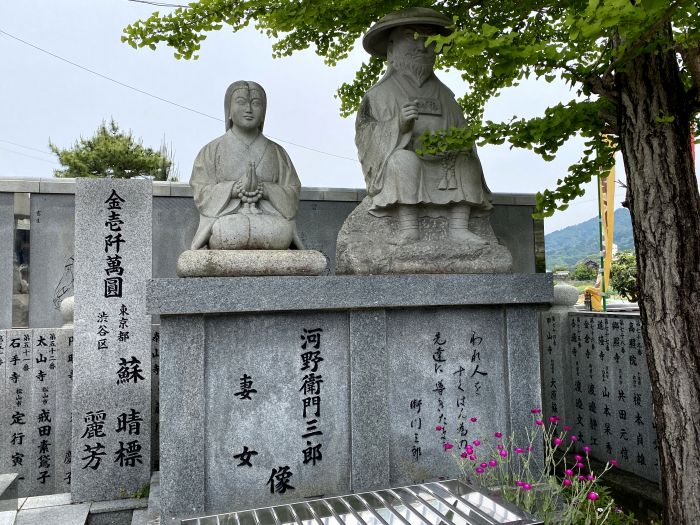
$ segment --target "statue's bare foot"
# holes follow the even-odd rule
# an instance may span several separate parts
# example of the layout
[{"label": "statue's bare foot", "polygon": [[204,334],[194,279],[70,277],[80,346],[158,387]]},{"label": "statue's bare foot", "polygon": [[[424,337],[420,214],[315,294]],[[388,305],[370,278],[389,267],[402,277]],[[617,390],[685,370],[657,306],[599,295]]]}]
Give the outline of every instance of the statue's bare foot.
[{"label": "statue's bare foot", "polygon": [[449,228],[449,239],[455,242],[470,244],[473,245],[483,245],[487,244],[487,241],[467,229],[455,229]]}]

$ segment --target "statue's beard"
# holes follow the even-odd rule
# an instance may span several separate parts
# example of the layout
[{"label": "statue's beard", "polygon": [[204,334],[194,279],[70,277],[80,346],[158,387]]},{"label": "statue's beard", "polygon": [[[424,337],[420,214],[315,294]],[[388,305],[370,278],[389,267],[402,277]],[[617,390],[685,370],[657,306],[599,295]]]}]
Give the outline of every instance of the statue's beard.
[{"label": "statue's beard", "polygon": [[420,57],[406,56],[404,57],[393,57],[390,63],[397,71],[414,79],[420,87],[425,83],[425,81],[433,74],[434,59],[430,60],[425,57]]}]

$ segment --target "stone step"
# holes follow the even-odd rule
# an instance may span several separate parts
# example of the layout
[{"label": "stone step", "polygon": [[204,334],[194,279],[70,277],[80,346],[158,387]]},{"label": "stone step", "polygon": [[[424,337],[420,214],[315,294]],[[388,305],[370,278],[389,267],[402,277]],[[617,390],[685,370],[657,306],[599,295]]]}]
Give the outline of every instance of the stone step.
[{"label": "stone step", "polygon": [[132,516],[131,525],[148,525],[148,509],[140,509],[134,511]]},{"label": "stone step", "polygon": [[26,498],[19,508],[22,510],[26,510],[38,508],[61,506],[71,504],[71,493],[60,493],[56,494],[30,497]]},{"label": "stone step", "polygon": [[44,507],[25,509],[20,510],[15,520],[15,525],[46,525],[50,524],[73,525],[85,525],[87,520],[90,509],[90,503],[85,503],[81,504],[76,504]]},{"label": "stone step", "polygon": [[0,512],[14,511],[18,510],[17,484],[18,475],[15,473],[11,473],[7,474],[0,474]]},{"label": "stone step", "polygon": [[18,511],[0,511],[0,525],[14,525],[16,516]]}]

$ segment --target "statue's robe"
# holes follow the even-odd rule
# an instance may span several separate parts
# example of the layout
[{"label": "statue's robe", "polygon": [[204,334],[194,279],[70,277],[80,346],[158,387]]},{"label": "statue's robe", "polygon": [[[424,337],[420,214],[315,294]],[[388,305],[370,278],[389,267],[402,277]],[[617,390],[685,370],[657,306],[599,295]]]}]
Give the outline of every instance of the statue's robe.
[{"label": "statue's robe", "polygon": [[242,204],[241,200],[232,196],[232,189],[235,182],[245,176],[251,161],[256,163],[256,177],[263,185],[263,198],[256,204],[263,213],[281,216],[290,221],[295,218],[298,208],[301,184],[291,160],[284,149],[261,134],[248,149],[229,129],[225,134],[204,146],[195,159],[190,184],[193,189],[195,205],[200,214],[199,226],[192,242],[191,249],[195,250],[207,247],[214,223],[221,217],[237,213]]},{"label": "statue's robe", "polygon": [[[485,182],[481,165],[474,146],[469,150],[438,156],[417,156],[419,168],[411,173],[400,172],[405,162],[393,162],[407,153],[396,153],[402,150],[413,152],[420,148],[419,138],[423,133],[464,126],[466,121],[453,93],[433,74],[421,87],[390,66],[385,76],[367,92],[361,103],[356,122],[356,143],[368,191],[373,201],[369,212],[376,216],[393,215],[397,204],[419,205],[420,215],[444,215],[445,206],[462,203],[469,205],[473,216],[483,215],[492,209],[491,194]],[[400,133],[399,118],[401,107],[410,101],[418,101],[419,115],[411,131]]]}]

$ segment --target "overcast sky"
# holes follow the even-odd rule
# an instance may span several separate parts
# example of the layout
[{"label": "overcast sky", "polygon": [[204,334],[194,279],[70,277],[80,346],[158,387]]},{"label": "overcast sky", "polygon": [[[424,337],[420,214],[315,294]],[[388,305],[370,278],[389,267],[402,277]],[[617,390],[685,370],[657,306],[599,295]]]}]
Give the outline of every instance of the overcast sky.
[{"label": "overcast sky", "polygon": [[[202,146],[223,133],[223,93],[232,80],[253,80],[264,86],[269,100],[264,133],[287,149],[305,187],[365,187],[354,143],[354,117],[340,118],[334,92],[341,83],[352,79],[365,54],[359,43],[349,59],[331,69],[311,50],[281,59],[271,59],[271,41],[251,28],[235,34],[227,29],[211,34],[203,43],[199,61],[176,60],[170,48],[135,50],[119,41],[124,27],[160,8],[124,0],[0,0],[0,30],[28,43],[0,34],[1,79],[0,84],[0,178],[51,177],[57,161],[47,148],[49,139],[62,148],[72,145],[79,136],[90,137],[103,119],[114,118],[122,128],[129,129],[147,145],[157,149],[163,141],[173,150],[181,182],[188,182],[194,157]],[[553,188],[557,179],[565,175],[567,166],[580,157],[581,142],[573,143],[562,149],[556,161],[545,162],[529,151],[511,150],[506,146],[480,148],[479,152],[489,187],[495,192],[534,193],[547,187]],[[574,97],[565,86],[532,81],[503,94],[487,107],[486,118],[499,121],[514,116],[540,116],[545,107]],[[586,195],[545,222],[547,233],[597,215],[597,199],[594,186],[590,184]],[[89,72],[32,47],[27,43],[122,83],[205,114],[209,117],[156,99]],[[454,92],[461,94],[467,88],[456,73],[437,73]],[[617,189],[617,203],[624,197],[624,189]],[[622,164],[618,161],[618,179],[623,179]]]}]

